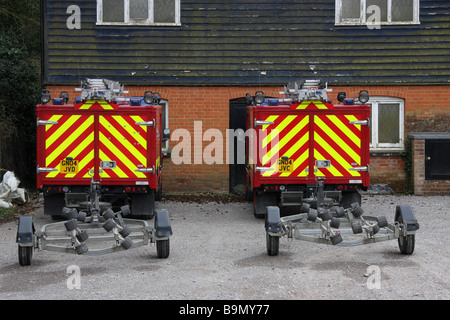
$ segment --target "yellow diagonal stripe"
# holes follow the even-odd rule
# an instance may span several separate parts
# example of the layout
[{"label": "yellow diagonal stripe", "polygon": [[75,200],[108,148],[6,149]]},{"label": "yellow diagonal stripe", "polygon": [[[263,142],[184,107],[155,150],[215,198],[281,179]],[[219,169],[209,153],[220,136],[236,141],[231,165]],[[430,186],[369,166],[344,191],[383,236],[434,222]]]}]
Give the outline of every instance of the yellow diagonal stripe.
[{"label": "yellow diagonal stripe", "polygon": [[147,141],[139,134],[136,131],[128,122],[124,120],[122,116],[112,116],[114,120],[116,120],[136,141],[145,149],[147,149]]},{"label": "yellow diagonal stripe", "polygon": [[80,115],[74,115],[70,117],[62,124],[59,127],[51,136],[46,139],[46,148],[47,148],[53,144],[56,139],[57,139],[70,128],[73,124],[75,122],[82,116]]},{"label": "yellow diagonal stripe", "polygon": [[317,143],[325,149],[328,154],[332,157],[334,161],[336,161],[346,170],[347,170],[350,175],[355,176],[360,176],[360,173],[356,171],[349,171],[348,169],[353,167],[346,160],[328,144],[316,131],[314,134],[314,139],[316,143]]},{"label": "yellow diagonal stripe", "polygon": [[[144,122],[145,120],[139,116],[131,116],[131,118],[136,122],[134,123],[139,122]],[[140,126],[141,130],[145,131],[146,133],[147,131],[147,127],[145,126]]]},{"label": "yellow diagonal stripe", "polygon": [[86,101],[79,109],[90,109],[94,103],[95,105],[96,101],[103,109],[108,110],[114,109],[110,104],[105,101],[99,100],[88,100],[90,101]]},{"label": "yellow diagonal stripe", "polygon": [[327,107],[322,103],[324,102],[313,100],[315,101],[310,100],[306,100],[304,101],[298,105],[296,109],[298,110],[301,109],[305,109],[312,103],[319,109],[327,109]]},{"label": "yellow diagonal stripe", "polygon": [[[99,120],[101,125],[103,125],[118,141],[138,159],[142,165],[146,166],[146,157],[139,152],[119,131],[115,129],[113,125],[112,125],[102,116],[101,115]],[[127,162],[128,161],[127,157],[124,156],[122,152],[119,153],[123,155]],[[131,166],[128,168],[132,168]],[[128,162],[131,163],[131,161]],[[108,143],[111,144],[113,143]]]},{"label": "yellow diagonal stripe", "polygon": [[[319,126],[331,139],[332,140],[337,144],[353,159],[359,164],[361,160],[360,155],[357,153],[342,140],[338,134],[337,134],[331,129],[317,116],[315,118],[315,124]],[[352,134],[352,140],[359,148],[360,144],[360,140],[356,135]],[[341,126],[340,126],[336,123],[335,123],[342,131],[343,127],[342,129],[343,124],[341,122]],[[344,133],[347,134],[347,132]],[[332,116],[327,116],[330,117]]]},{"label": "yellow diagonal stripe", "polygon": [[[59,120],[62,116],[63,115],[54,115],[52,116],[47,120],[52,121],[58,122]],[[46,131],[50,129],[51,127],[51,125],[46,125],[45,128]]]},{"label": "yellow diagonal stripe", "polygon": [[294,115],[289,115],[277,126],[272,130],[268,134],[263,140],[262,142],[262,146],[263,148],[267,146],[271,141],[272,140],[284,129],[298,116]]},{"label": "yellow diagonal stripe", "polygon": [[[83,123],[72,132],[69,137],[56,148],[51,154],[47,155],[46,160],[47,166],[51,163],[74,142],[77,137],[78,137],[92,125],[94,120],[93,116],[88,117]],[[47,139],[46,144],[46,149],[63,133],[58,130],[51,136]],[[85,146],[94,140],[93,132],[76,148],[79,149],[81,145]],[[69,127],[65,130],[74,129]],[[84,148],[80,150],[80,152],[85,149]],[[78,118],[80,116],[75,116]],[[51,140],[51,142],[48,141]]]},{"label": "yellow diagonal stripe", "polygon": [[[105,146],[107,148],[128,168],[138,177],[142,178],[146,178],[145,174],[140,172],[134,172],[133,168],[136,168],[136,165],[131,162],[111,141],[100,132],[99,138],[100,140]],[[146,165],[146,161],[141,164]]]},{"label": "yellow diagonal stripe", "polygon": [[342,123],[342,122],[337,116],[333,115],[328,115],[330,116],[327,116],[343,133],[346,136],[351,140],[360,148],[361,144],[361,142],[360,138],[353,133],[347,126],[346,124]]}]

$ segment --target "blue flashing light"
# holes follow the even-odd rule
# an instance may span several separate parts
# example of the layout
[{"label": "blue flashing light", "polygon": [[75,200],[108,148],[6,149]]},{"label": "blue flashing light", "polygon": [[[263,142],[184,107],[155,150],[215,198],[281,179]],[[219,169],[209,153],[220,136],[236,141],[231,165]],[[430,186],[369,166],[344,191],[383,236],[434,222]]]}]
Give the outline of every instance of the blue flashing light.
[{"label": "blue flashing light", "polygon": [[63,99],[61,98],[54,98],[53,100],[53,104],[56,105],[63,105]]}]

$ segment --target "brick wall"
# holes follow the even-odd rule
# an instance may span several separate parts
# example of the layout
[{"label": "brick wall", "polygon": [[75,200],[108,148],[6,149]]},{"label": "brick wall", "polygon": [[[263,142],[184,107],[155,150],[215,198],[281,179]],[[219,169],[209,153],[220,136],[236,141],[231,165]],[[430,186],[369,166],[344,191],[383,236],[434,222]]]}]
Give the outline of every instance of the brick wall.
[{"label": "brick wall", "polygon": [[[278,96],[283,87],[195,87],[128,86],[124,89],[129,91],[129,96],[142,96],[145,91],[149,90],[159,92],[162,98],[169,101],[169,127],[173,133],[178,129],[187,129],[191,134],[191,146],[193,154],[190,164],[175,165],[169,158],[164,161],[165,169],[163,181],[165,191],[203,191],[228,192],[229,171],[226,162],[226,152],[225,133],[229,125],[229,100],[244,97],[247,92],[253,95],[256,90],[263,90],[267,96]],[[366,87],[333,87],[333,92],[329,96],[334,102],[338,91],[346,91],[348,97],[357,97],[360,89],[368,89],[371,96],[391,96],[405,99],[405,136],[409,130],[421,131],[426,126],[434,128],[437,122],[439,131],[450,131],[450,86],[437,87],[403,86],[392,87],[384,86],[370,86]],[[381,154],[371,157],[371,183],[389,183],[394,190],[403,192],[405,188],[405,174],[403,168],[404,164],[401,155],[388,155]],[[199,156],[212,141],[204,141],[194,146],[194,121],[202,121],[202,135],[209,129],[218,129],[224,136],[223,147],[224,155],[221,164],[194,164],[194,156]],[[53,98],[59,95],[59,91],[68,91],[70,96],[70,103],[79,93],[75,92],[73,87],[59,86],[48,86]],[[170,141],[170,146],[174,147],[180,141]]]}]

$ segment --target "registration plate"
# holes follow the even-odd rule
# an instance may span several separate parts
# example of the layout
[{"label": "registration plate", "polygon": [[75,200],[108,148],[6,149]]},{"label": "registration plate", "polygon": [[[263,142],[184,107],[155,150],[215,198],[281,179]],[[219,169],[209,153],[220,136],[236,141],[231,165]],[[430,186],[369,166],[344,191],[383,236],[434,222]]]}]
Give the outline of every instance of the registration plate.
[{"label": "registration plate", "polygon": [[79,161],[77,160],[73,160],[65,159],[60,161],[60,168],[59,172],[63,174],[74,174],[78,173],[78,167]]},{"label": "registration plate", "polygon": [[279,160],[278,158],[278,172],[293,172],[293,159],[280,158]]}]

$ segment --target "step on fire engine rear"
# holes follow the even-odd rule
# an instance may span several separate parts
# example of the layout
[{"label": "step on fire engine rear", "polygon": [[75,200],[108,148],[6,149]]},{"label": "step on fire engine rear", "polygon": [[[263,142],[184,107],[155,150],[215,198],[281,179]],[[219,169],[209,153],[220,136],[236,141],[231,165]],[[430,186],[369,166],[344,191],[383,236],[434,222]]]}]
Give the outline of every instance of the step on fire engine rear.
[{"label": "step on fire engine rear", "polygon": [[[55,218],[63,218],[69,221],[45,225],[40,232],[35,232],[31,216],[20,216],[17,238],[20,264],[27,265],[31,263],[33,248],[80,254],[104,254],[156,242],[159,257],[166,258],[169,254],[169,237],[172,233],[167,210],[155,210],[155,200],[161,199],[162,185],[162,142],[168,139],[170,132],[162,127],[162,111],[159,94],[148,91],[143,97],[131,98],[124,97],[124,88],[117,82],[101,79],[86,79],[79,90],[81,94],[73,104],[67,104],[69,98],[67,92],[62,92],[60,98],[51,100],[49,92],[44,90],[42,94],[42,104],[37,106],[37,186],[44,193],[44,213]],[[94,248],[93,242],[109,240],[114,244],[105,248]],[[149,227],[148,222],[127,217],[155,218],[155,228]]]},{"label": "step on fire engine rear", "polygon": [[[255,96],[247,95],[247,133],[248,139],[246,157],[246,198],[253,201],[254,216],[265,219],[268,255],[278,255],[279,237],[284,236],[297,239],[337,245],[350,245],[365,244],[398,238],[401,253],[410,254],[414,251],[414,236],[419,227],[411,208],[407,205],[397,206],[394,223],[390,225],[385,217],[362,217],[361,198],[359,190],[367,190],[370,184],[369,178],[370,168],[370,115],[369,94],[367,90],[361,90],[358,98],[348,99],[343,91],[337,97],[339,104],[333,105],[327,95],[332,90],[318,80],[308,80],[289,84],[284,91],[286,98],[265,98],[263,91],[256,92]],[[362,234],[364,230],[366,235],[366,239],[343,243],[342,233]],[[280,208],[287,215],[281,219]],[[351,226],[351,230],[338,229]]]}]

